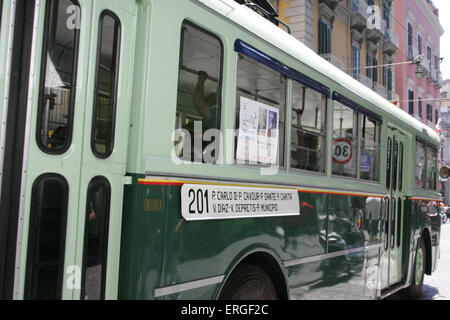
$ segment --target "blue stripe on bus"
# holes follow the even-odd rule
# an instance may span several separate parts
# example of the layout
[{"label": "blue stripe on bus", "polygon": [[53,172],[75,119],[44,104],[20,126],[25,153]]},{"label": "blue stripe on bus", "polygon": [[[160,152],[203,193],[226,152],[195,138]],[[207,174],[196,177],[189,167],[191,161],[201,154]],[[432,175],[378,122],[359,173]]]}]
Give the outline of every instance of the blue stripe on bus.
[{"label": "blue stripe on bus", "polygon": [[364,115],[373,120],[375,120],[381,123],[382,123],[382,117],[379,115],[362,107],[348,98],[342,95],[337,92],[333,92],[332,98],[336,101]]},{"label": "blue stripe on bus", "polygon": [[331,96],[331,91],[329,88],[317,81],[312,79],[296,70],[291,68],[279,61],[269,56],[248,44],[241,40],[237,39],[234,45],[234,49],[236,52],[244,54],[273,69],[279,72],[286,77],[296,81],[329,97]]}]

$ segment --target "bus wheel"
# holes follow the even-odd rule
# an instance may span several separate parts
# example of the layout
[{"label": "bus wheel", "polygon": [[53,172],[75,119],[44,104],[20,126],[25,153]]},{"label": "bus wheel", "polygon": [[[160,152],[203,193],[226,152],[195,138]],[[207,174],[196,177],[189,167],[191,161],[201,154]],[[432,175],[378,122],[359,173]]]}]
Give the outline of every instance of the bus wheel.
[{"label": "bus wheel", "polygon": [[405,291],[405,298],[415,300],[420,298],[424,280],[425,273],[426,259],[426,254],[425,243],[422,237],[416,250],[414,266],[413,267],[412,283]]},{"label": "bus wheel", "polygon": [[233,272],[225,285],[220,295],[219,300],[277,300],[277,291],[273,282],[267,272],[255,265],[244,263]]}]

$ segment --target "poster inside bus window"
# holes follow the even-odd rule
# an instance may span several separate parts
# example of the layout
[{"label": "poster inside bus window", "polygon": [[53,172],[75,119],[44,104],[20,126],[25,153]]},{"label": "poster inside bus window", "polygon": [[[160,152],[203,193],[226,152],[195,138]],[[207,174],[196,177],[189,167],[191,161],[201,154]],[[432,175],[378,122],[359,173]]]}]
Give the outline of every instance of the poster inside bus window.
[{"label": "poster inside bus window", "polygon": [[262,103],[244,97],[240,97],[240,114],[239,133],[237,146],[236,159],[244,161],[255,162],[266,164],[276,164],[277,160],[279,131],[278,125],[279,113],[278,109]]}]

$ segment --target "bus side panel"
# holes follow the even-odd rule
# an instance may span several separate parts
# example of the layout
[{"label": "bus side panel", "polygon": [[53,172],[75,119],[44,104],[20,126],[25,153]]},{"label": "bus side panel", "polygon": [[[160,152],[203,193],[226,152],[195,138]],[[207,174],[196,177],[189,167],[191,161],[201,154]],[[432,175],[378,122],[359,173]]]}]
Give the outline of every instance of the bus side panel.
[{"label": "bus side panel", "polygon": [[[323,194],[307,194],[299,193],[300,208],[301,214],[296,216],[197,221],[184,221],[178,209],[168,213],[166,252],[164,276],[164,286],[222,275],[228,276],[230,267],[237,257],[244,257],[251,252],[266,249],[273,252],[283,261],[325,254],[325,242],[328,196]],[[301,269],[302,273],[290,273],[290,283],[300,283],[308,280],[313,281],[323,275],[317,265]],[[198,298],[210,299],[215,297],[206,295],[215,291],[215,285],[195,290]],[[192,298],[194,293],[190,290],[177,293],[164,298],[183,299]],[[175,207],[181,208],[179,192],[172,199]]]},{"label": "bus side panel", "polygon": [[162,270],[164,234],[163,230],[165,213],[162,205],[170,203],[166,198],[166,192],[165,188],[156,188],[137,184],[137,179],[142,177],[134,176],[132,184],[125,186],[124,196],[123,217],[121,243],[121,249],[118,299],[151,299],[153,296],[153,289],[156,283],[159,283],[161,275],[160,270]]},{"label": "bus side panel", "polygon": [[402,283],[409,281],[409,277],[411,276],[413,262],[411,260],[414,256],[415,245],[414,236],[416,232],[412,226],[416,224],[416,218],[417,212],[416,203],[407,198],[404,202],[405,206],[404,210],[403,235],[403,250],[402,254],[404,258],[402,262]]},{"label": "bus side panel", "polygon": [[421,200],[411,200],[412,204],[412,214],[413,222],[412,226],[414,238],[414,251],[421,236],[424,238],[427,254],[432,255],[427,257],[427,264],[426,273],[430,275],[436,269],[439,256],[439,244],[441,225],[441,220],[438,211],[437,203],[435,201]]},{"label": "bus side panel", "polygon": [[[364,267],[378,267],[378,254],[375,249],[367,253],[363,246],[379,244],[381,199],[310,193],[298,193],[302,213],[298,216],[197,221],[185,221],[181,215],[180,185],[136,184],[136,176],[133,185],[126,187],[123,225],[119,298],[124,299],[153,299],[156,289],[163,293],[156,298],[169,299],[212,299],[220,283],[174,292],[169,291],[173,286],[221,276],[227,277],[237,257],[244,257],[258,248],[267,249],[276,254],[281,261],[289,261],[312,257],[320,257],[312,262],[306,260],[287,269],[291,298],[360,298],[364,292],[364,285],[367,276]],[[337,257],[326,259],[327,241],[329,254],[339,253]],[[361,229],[357,230],[355,224],[361,216]],[[349,253],[345,251],[360,248],[358,252]],[[335,202],[329,205],[330,197]],[[371,288],[376,288],[376,279]]]},{"label": "bus side panel", "polygon": [[[379,251],[380,233],[382,205],[382,199],[341,195],[329,195],[329,201],[327,243],[327,253],[338,255],[333,258],[326,254],[320,261],[302,264],[291,268],[289,274],[294,277],[298,275],[298,279],[305,278],[293,287],[291,282],[291,297],[295,299],[346,299],[375,298],[376,294],[378,268],[379,264]],[[315,270],[316,278],[307,277],[313,272],[305,272],[305,270]],[[370,246],[366,251],[365,246]],[[355,253],[350,251],[356,249]]]}]

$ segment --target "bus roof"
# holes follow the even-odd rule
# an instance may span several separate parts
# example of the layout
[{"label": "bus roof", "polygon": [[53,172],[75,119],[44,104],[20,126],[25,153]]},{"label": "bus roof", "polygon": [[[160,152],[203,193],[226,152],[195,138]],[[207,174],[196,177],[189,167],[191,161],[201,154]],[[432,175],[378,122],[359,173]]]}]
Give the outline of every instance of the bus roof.
[{"label": "bus roof", "polygon": [[422,123],[410,115],[352,77],[321,57],[308,47],[294,37],[250,9],[237,3],[233,0],[194,0],[203,4],[273,45],[284,52],[320,73],[341,86],[361,97],[375,105],[379,108],[417,131],[416,134],[426,138],[439,145],[440,139],[436,131]]}]

